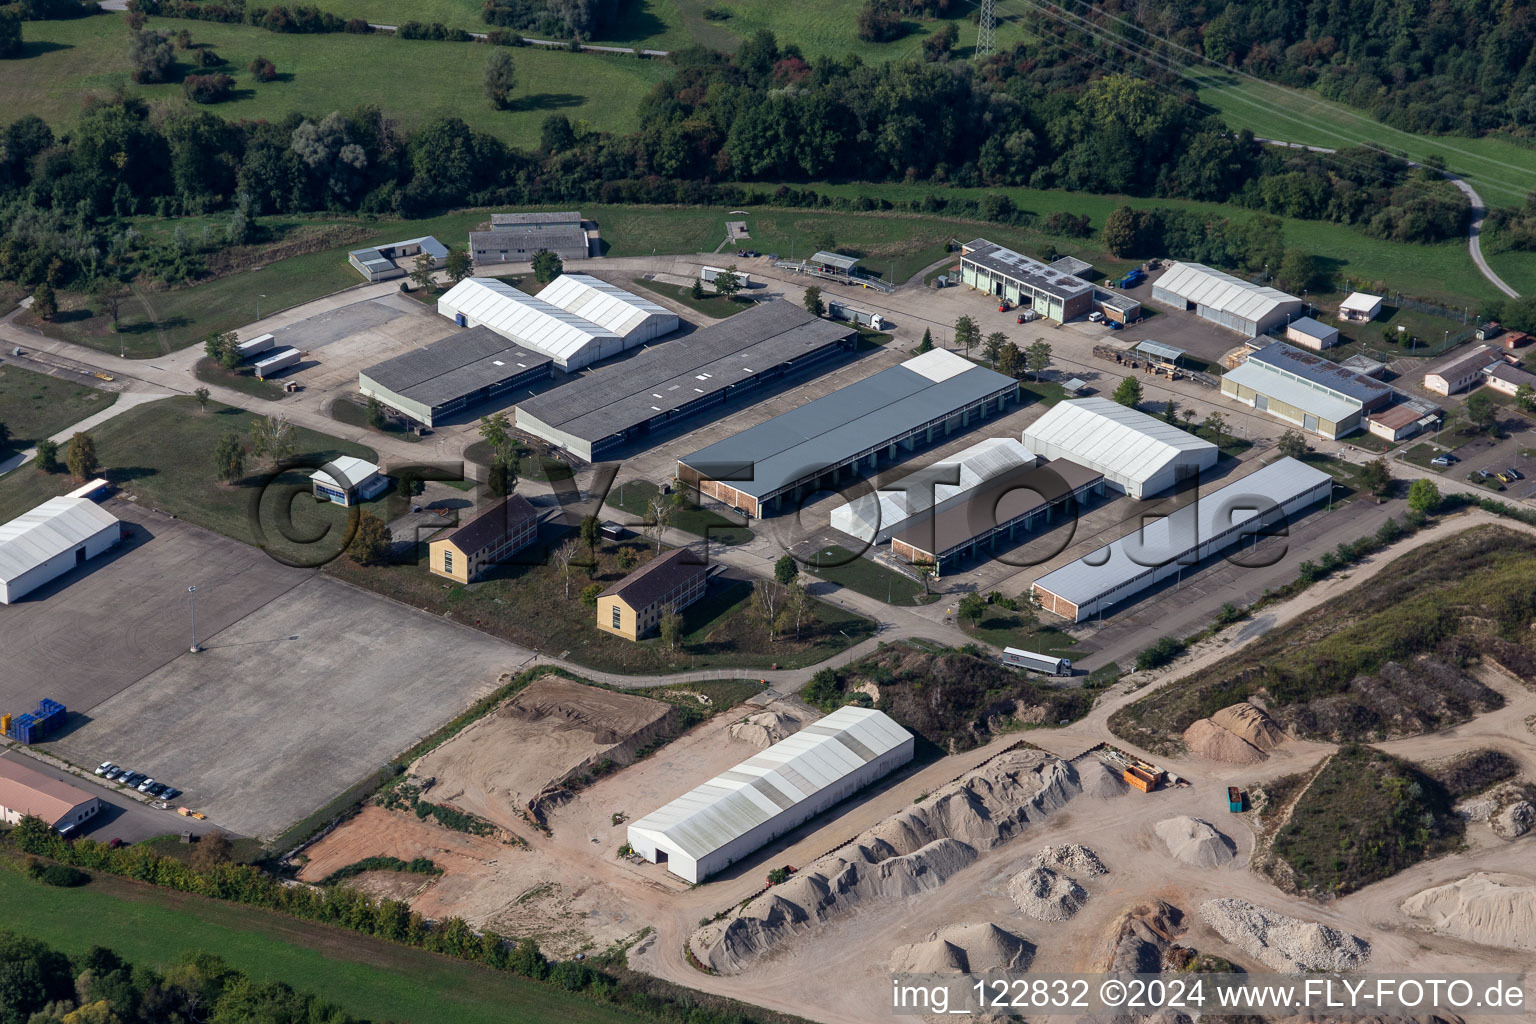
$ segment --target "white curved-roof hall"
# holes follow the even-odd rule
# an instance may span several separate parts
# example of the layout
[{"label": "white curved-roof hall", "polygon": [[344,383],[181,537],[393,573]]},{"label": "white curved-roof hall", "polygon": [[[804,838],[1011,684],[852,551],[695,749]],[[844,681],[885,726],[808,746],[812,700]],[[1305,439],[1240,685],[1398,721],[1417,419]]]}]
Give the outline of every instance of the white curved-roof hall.
[{"label": "white curved-roof hall", "polygon": [[627,348],[667,334],[678,328],[678,316],[657,303],[590,275],[564,273],[537,293],[537,298],[583,318],[624,338]]},{"label": "white curved-roof hall", "polygon": [[1050,459],[1065,458],[1103,474],[1106,480],[1134,498],[1148,497],[1172,487],[1182,476],[1195,474],[1216,464],[1219,454],[1216,445],[1162,420],[1101,397],[1059,402],[1023,431],[1022,442],[1031,452]]},{"label": "white curved-roof hall", "polygon": [[628,347],[622,336],[583,317],[492,278],[465,278],[438,299],[438,313],[467,327],[485,326],[506,338],[551,357],[562,369],[571,370],[620,354]]}]

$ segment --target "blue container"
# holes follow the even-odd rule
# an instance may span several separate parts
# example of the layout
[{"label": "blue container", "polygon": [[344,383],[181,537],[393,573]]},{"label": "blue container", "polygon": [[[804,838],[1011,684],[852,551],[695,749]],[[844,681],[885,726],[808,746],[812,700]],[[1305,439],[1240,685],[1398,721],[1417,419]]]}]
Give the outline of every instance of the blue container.
[{"label": "blue container", "polygon": [[36,724],[33,715],[29,713],[24,713],[13,719],[12,724],[11,737],[23,743],[31,744],[36,736],[40,737],[36,732]]}]

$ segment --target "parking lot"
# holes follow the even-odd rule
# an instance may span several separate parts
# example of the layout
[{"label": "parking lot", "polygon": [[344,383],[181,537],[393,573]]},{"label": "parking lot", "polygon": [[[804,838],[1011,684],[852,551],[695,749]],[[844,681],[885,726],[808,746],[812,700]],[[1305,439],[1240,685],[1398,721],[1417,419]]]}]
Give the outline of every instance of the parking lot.
[{"label": "parking lot", "polygon": [[60,701],[71,711],[65,729],[82,728],[100,704],[187,650],[192,640],[192,611],[186,587],[197,585],[196,623],[202,636],[221,630],[302,582],[308,573],[279,564],[259,550],[125,501],[113,500],[104,506],[130,527],[130,537],[114,549],[0,611],[3,628],[3,667],[0,671],[0,711],[16,714],[31,709],[45,696]]},{"label": "parking lot", "polygon": [[174,810],[162,809],[127,796],[116,787],[104,785],[93,777],[83,778],[16,751],[0,753],[2,757],[20,761],[33,770],[66,782],[100,798],[103,802],[103,808],[80,825],[74,834],[106,842],[116,838],[129,843],[188,830],[197,836],[209,830],[209,824],[176,814]]},{"label": "parking lot", "polygon": [[494,687],[500,674],[514,670],[524,656],[517,648],[465,627],[427,615],[312,573],[306,581],[206,639],[202,654],[183,653],[104,703],[54,745],[62,757],[92,767],[104,760],[132,767],[184,790],[179,803],[207,812],[212,822],[238,833],[269,838],[344,791]]}]

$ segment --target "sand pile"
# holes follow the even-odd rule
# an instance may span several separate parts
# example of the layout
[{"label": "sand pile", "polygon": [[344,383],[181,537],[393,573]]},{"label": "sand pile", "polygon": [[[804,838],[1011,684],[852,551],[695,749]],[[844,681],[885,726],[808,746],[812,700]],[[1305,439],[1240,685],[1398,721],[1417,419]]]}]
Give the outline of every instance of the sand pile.
[{"label": "sand pile", "polygon": [[804,725],[798,717],[779,711],[766,711],[751,715],[729,727],[729,734],[732,739],[742,740],[760,749],[765,749],[797,732]]},{"label": "sand pile", "polygon": [[1081,788],[1084,795],[1102,798],[1118,797],[1127,793],[1129,788],[1121,772],[1096,757],[1088,757],[1076,766],[1079,775]]},{"label": "sand pile", "polygon": [[1360,968],[1370,959],[1371,947],[1365,940],[1322,924],[1291,918],[1235,898],[1221,898],[1204,903],[1200,909],[1201,918],[1227,941],[1275,971],[1293,973],[1312,971],[1346,971]]},{"label": "sand pile", "polygon": [[1009,892],[1015,903],[1026,916],[1045,921],[1063,921],[1073,916],[1086,902],[1087,894],[1075,880],[1045,867],[1034,867],[1015,875],[1009,882]]},{"label": "sand pile", "polygon": [[811,862],[788,881],[755,898],[724,919],[699,928],[689,940],[696,956],[722,974],[738,972],[785,940],[821,922],[851,913],[867,900],[907,896],[936,887],[975,859],[979,851],[998,846],[1080,793],[1080,781],[1072,765],[1042,750],[1024,749],[1004,753],[935,792],[928,800],[889,818],[862,833],[850,845]]},{"label": "sand pile", "polygon": [[1217,830],[1205,820],[1188,816],[1178,816],[1156,823],[1155,831],[1165,844],[1173,857],[1183,863],[1198,867],[1213,868],[1228,864],[1236,855],[1236,847],[1232,840]]},{"label": "sand pile", "polygon": [[1524,878],[1478,872],[1449,884],[1425,890],[1405,900],[1401,906],[1402,912],[1429,930],[1480,944],[1512,949],[1536,951],[1536,886]]},{"label": "sand pile", "polygon": [[1265,760],[1269,752],[1285,740],[1285,735],[1265,712],[1251,703],[1241,702],[1219,710],[1209,718],[1197,720],[1188,727],[1182,737],[1190,751],[1209,760],[1238,764],[1253,764]]},{"label": "sand pile", "polygon": [[1044,848],[1035,855],[1032,861],[1033,866],[1051,868],[1074,877],[1089,877],[1107,874],[1108,870],[1093,850],[1079,844],[1063,844]]},{"label": "sand pile", "polygon": [[1266,712],[1249,702],[1240,702],[1220,710],[1209,718],[1212,723],[1230,732],[1265,753],[1272,751],[1287,739],[1285,734]]},{"label": "sand pile", "polygon": [[1034,957],[1035,946],[1022,937],[989,922],[948,926],[931,933],[921,942],[897,947],[892,953],[889,966],[892,973],[984,973],[990,971],[1022,971],[1028,968]]}]

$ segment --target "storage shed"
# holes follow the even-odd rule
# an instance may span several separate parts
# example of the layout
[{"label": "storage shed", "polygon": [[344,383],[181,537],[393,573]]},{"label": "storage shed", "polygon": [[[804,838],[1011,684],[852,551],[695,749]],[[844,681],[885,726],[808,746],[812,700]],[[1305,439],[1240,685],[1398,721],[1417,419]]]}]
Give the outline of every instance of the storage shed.
[{"label": "storage shed", "polygon": [[1477,345],[1466,351],[1452,357],[1424,375],[1423,384],[1425,390],[1445,396],[1469,389],[1483,382],[1483,371],[1500,361],[1500,357],[1488,345]]},{"label": "storage shed", "polygon": [[17,757],[0,757],[0,822],[14,826],[25,816],[37,817],[62,834],[73,835],[89,819],[97,814],[103,805],[100,798],[76,786],[46,774]]},{"label": "storage shed", "polygon": [[640,341],[627,342],[621,335],[544,300],[531,296],[494,278],[466,278],[439,298],[437,307],[440,314],[465,327],[485,326],[509,340],[548,356],[563,370],[574,370],[621,353]]},{"label": "storage shed", "polygon": [[349,263],[368,281],[378,281],[404,277],[413,270],[416,258],[423,254],[429,258],[431,267],[437,269],[445,265],[448,254],[448,248],[432,236],[423,236],[416,238],[355,250],[349,252]]},{"label": "storage shed", "polygon": [[1339,344],[1340,334],[1338,329],[1309,317],[1300,317],[1290,322],[1286,328],[1286,340],[1301,347],[1315,351],[1320,351]]},{"label": "storage shed", "polygon": [[1383,297],[1357,291],[1350,294],[1340,305],[1340,318],[1353,323],[1368,323],[1381,313]]},{"label": "storage shed", "polygon": [[1103,474],[1106,483],[1136,499],[1151,497],[1215,465],[1219,455],[1217,446],[1169,423],[1099,396],[1060,402],[1023,431],[1022,440],[1026,448],[1047,459],[1065,459]]},{"label": "storage shed", "polygon": [[343,506],[349,506],[372,499],[387,489],[390,480],[381,474],[378,466],[365,460],[351,456],[339,455],[311,474],[312,490],[316,497],[332,501]]},{"label": "storage shed", "polygon": [[1332,494],[1333,477],[1287,456],[1150,522],[1134,532],[1038,578],[1031,591],[1044,609],[1078,623],[1124,603],[1164,580],[1198,570],[1200,561],[1234,548],[1284,523],[1287,517],[1328,498]]},{"label": "storage shed", "polygon": [[121,540],[121,525],[115,517],[85,497],[56,497],[0,526],[0,603],[9,604],[19,600],[29,592],[103,553]]},{"label": "storage shed", "polygon": [[1198,263],[1175,263],[1152,285],[1152,299],[1177,309],[1193,311],[1202,318],[1250,337],[1264,334],[1301,314],[1304,305],[1300,299],[1271,287],[1257,285]]},{"label": "storage shed", "polygon": [[590,243],[581,214],[575,210],[554,212],[507,213],[492,214],[490,230],[469,232],[469,241],[472,260],[476,266],[510,262],[519,263],[530,262],[539,251],[546,250],[555,254],[564,262],[587,259],[590,255]]},{"label": "storage shed", "polygon": [[590,275],[565,273],[559,276],[539,292],[536,297],[623,337],[625,349],[659,338],[678,329],[679,317],[657,303]]},{"label": "storage shed", "polygon": [[1044,317],[1063,322],[1089,313],[1094,303],[1094,287],[1090,282],[1047,264],[978,237],[962,247],[961,278],[966,285],[1012,304],[1032,309]]},{"label": "storage shed", "polygon": [[1334,440],[1362,428],[1365,415],[1389,404],[1394,391],[1385,383],[1355,372],[1322,357],[1276,341],[1249,355],[1244,363],[1222,375],[1222,394],[1321,436]]},{"label": "storage shed", "polygon": [[880,711],[850,705],[839,709],[627,826],[628,842],[637,854],[654,863],[665,863],[670,871],[689,882],[698,882],[740,860],[913,759],[915,742],[913,735]]}]

